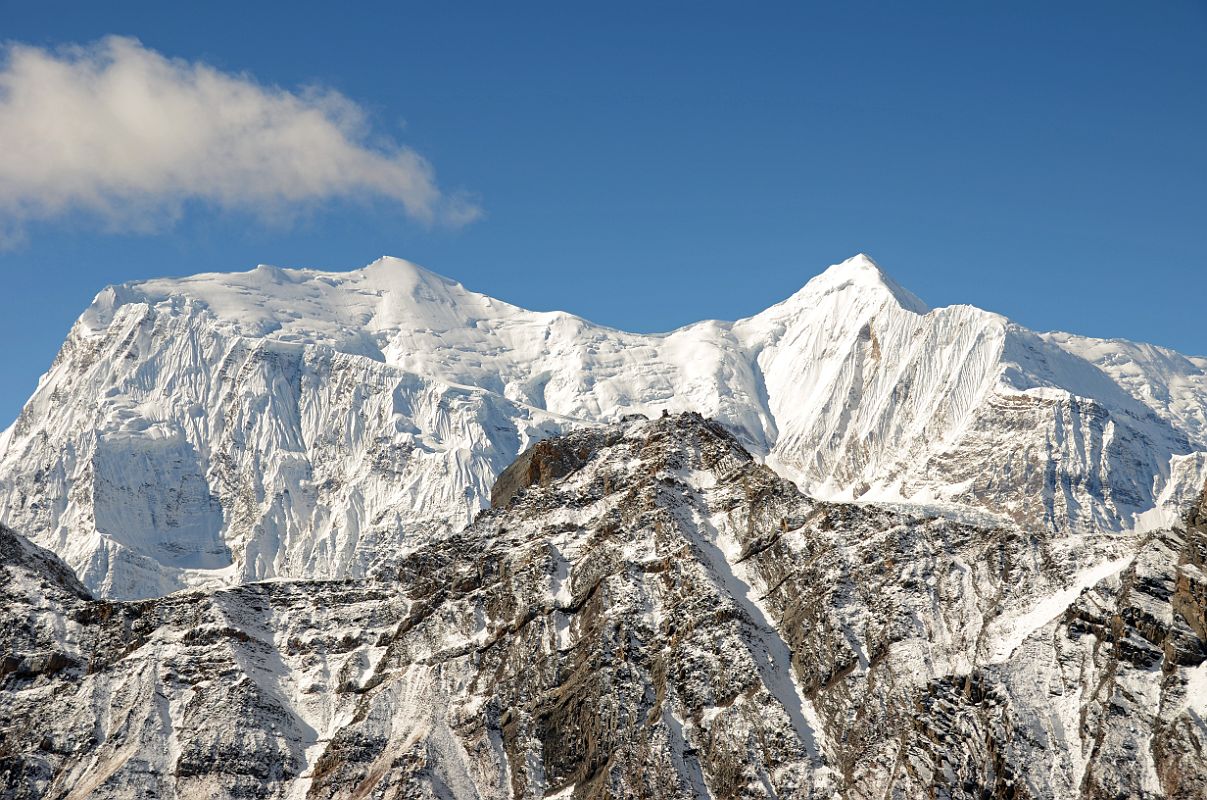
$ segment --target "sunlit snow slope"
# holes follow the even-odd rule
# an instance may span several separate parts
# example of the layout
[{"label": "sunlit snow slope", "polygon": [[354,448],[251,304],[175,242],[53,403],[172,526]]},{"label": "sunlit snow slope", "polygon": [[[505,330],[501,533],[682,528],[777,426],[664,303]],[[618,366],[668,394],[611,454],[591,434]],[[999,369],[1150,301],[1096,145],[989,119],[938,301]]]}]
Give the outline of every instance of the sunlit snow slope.
[{"label": "sunlit snow slope", "polygon": [[620,332],[559,312],[531,312],[476,293],[402,260],[386,258],[347,274],[260,267],[249,272],[134,283],[105,289],[82,316],[16,423],[0,437],[0,520],[65,558],[92,590],[118,597],[152,596],[202,581],[363,574],[426,539],[463,527],[484,503],[494,478],[530,442],[568,428],[634,413],[692,410],[725,422],[755,452],[810,493],[825,497],[910,502],[994,514],[1059,532],[1168,523],[1201,488],[1207,439],[1207,361],[1145,345],[1030,332],[995,314],[964,305],[931,310],[862,255],[830,268],[779,305],[736,323],[708,321],[656,336]]}]

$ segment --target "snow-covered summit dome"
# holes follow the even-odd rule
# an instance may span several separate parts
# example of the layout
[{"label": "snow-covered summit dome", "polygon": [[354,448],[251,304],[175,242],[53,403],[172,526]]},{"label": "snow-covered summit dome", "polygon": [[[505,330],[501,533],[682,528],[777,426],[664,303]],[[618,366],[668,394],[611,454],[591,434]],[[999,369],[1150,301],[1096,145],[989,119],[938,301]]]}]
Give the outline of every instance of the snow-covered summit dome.
[{"label": "snow-covered summit dome", "polygon": [[902,308],[920,314],[925,314],[930,310],[926,303],[894,280],[868,255],[860,253],[850,258],[830,267],[807,283],[797,295],[803,298],[809,298],[834,292],[856,291],[862,293],[887,294]]}]

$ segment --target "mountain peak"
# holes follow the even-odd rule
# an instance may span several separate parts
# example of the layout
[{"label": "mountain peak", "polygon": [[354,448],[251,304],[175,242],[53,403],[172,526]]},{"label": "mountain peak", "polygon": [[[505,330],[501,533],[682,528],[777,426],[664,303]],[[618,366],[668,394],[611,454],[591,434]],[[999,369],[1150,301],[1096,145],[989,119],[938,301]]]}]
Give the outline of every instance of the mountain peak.
[{"label": "mountain peak", "polygon": [[367,275],[380,276],[401,276],[427,278],[433,278],[452,283],[450,279],[426,269],[408,260],[388,255],[383,255],[365,266],[351,272]]},{"label": "mountain peak", "polygon": [[831,266],[807,283],[805,290],[827,293],[851,288],[887,292],[902,308],[920,314],[926,314],[930,309],[922,300],[888,276],[871,257],[864,253],[859,253],[843,262]]}]

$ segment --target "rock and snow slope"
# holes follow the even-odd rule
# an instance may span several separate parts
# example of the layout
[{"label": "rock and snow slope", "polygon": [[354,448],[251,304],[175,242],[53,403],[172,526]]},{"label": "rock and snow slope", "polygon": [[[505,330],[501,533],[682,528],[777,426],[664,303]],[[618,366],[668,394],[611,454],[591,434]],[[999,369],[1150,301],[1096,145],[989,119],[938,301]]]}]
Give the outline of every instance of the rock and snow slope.
[{"label": "rock and snow slope", "polygon": [[1179,527],[1139,537],[980,527],[860,505],[812,501],[753,459],[725,429],[694,414],[581,430],[537,447],[502,477],[493,508],[460,533],[423,545],[370,580],[267,583],[132,602],[93,601],[53,557],[0,528],[0,647],[15,655],[0,668],[0,795],[13,797],[342,798],[851,798],[1201,798],[1207,790],[1207,621],[1207,507]]},{"label": "rock and snow slope", "polygon": [[146,597],[205,582],[235,583],[271,577],[365,576],[380,562],[463,527],[485,503],[494,477],[534,439],[635,413],[693,410],[720,420],[756,455],[815,496],[962,507],[1055,531],[1126,530],[1174,521],[1201,486],[1207,443],[1207,362],[1144,345],[1032,333],[996,315],[963,305],[930,310],[862,255],[827,270],[790,298],[753,317],[732,323],[707,321],[660,335],[625,334],[560,312],[536,313],[493,300],[401,260],[384,258],[359,271],[336,273],[270,268],[110,287],[83,314],[17,422],[0,437],[0,520],[64,557],[91,589],[112,597]]}]

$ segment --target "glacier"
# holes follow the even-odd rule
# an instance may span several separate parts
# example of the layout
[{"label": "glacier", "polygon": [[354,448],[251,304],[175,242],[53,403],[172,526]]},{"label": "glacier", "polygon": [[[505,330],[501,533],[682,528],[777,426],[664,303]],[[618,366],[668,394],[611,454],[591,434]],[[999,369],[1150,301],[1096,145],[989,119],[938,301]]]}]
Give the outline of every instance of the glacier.
[{"label": "glacier", "polygon": [[1181,517],[1203,487],[1207,454],[1207,361],[1150,345],[1027,330],[1002,316],[966,305],[932,309],[861,254],[826,270],[780,304],[736,322],[703,321],[663,334],[636,334],[597,325],[568,313],[529,311],[475,292],[404,260],[386,257],[348,273],[260,266],[248,272],[145,281],[109,287],[84,311],[17,420],[0,437],[0,521],[65,559],[92,593],[113,598],[151,598],[185,588],[281,579],[368,577],[423,545],[461,530],[487,505],[495,478],[536,440],[637,415],[696,411],[723,423],[754,456],[819,499],[905,505],[980,523],[1038,528],[1073,537],[1168,527]]}]

